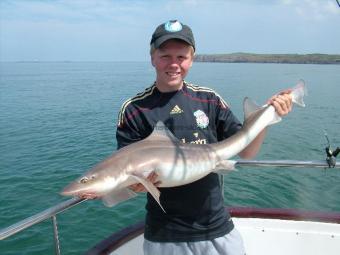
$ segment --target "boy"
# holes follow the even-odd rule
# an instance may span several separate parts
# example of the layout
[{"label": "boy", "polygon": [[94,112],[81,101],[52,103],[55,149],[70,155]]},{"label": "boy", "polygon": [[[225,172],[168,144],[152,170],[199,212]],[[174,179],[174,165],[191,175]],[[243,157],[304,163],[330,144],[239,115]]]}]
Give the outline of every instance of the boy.
[{"label": "boy", "polygon": [[[122,106],[119,116],[119,124],[117,130],[118,149],[145,138],[150,134],[158,121],[162,121],[177,138],[186,143],[213,143],[228,138],[237,132],[242,126],[223,99],[217,93],[210,89],[193,85],[184,81],[193,63],[195,48],[195,42],[193,34],[190,28],[176,20],[172,20],[158,26],[152,36],[150,47],[151,62],[156,72],[156,80],[154,84],[143,92],[125,102]],[[207,176],[193,183],[173,188],[161,188],[161,202],[167,213],[163,212],[153,198],[148,194],[146,207],[147,211],[146,218],[144,249],[144,255],[165,254],[202,254],[206,255],[223,254],[227,255],[245,254],[241,236],[235,228],[229,214],[224,210],[220,179],[216,173],[212,173]],[[268,103],[273,105],[280,117],[289,113],[292,107],[292,101],[288,90],[270,98]],[[259,150],[265,135],[265,129],[252,143],[238,155],[243,158],[253,158]],[[130,186],[136,192],[145,191],[141,184]],[[148,178],[157,184],[157,176],[153,175]]]}]

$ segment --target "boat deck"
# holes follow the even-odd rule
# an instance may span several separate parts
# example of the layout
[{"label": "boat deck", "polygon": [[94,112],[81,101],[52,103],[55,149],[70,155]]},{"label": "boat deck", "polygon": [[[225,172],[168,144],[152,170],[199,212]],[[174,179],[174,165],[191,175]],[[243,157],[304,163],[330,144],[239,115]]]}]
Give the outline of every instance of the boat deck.
[{"label": "boat deck", "polygon": [[[323,214],[322,220],[327,222],[321,222],[313,220],[319,215],[313,214],[303,215],[305,214],[294,211],[279,209],[280,214],[269,212],[263,214],[258,211],[232,211],[233,219],[235,225],[243,237],[247,255],[288,255],[322,255],[326,254],[331,255],[339,255],[340,247],[340,233],[339,214],[335,217]],[[128,255],[132,254],[139,255],[143,255],[143,235],[144,223],[139,223],[134,226],[125,229],[113,235],[109,238],[100,243],[90,250],[87,254],[97,254]],[[309,220],[301,220],[301,218],[307,219]]]},{"label": "boat deck", "polygon": [[[339,255],[340,247],[340,226],[329,223],[301,222],[287,220],[248,218],[234,218],[233,221],[243,237],[247,255],[255,255],[259,254],[264,255],[288,255],[303,255],[305,254],[322,255],[326,254],[331,255]],[[143,255],[143,233],[136,237],[109,254],[116,255]]]}]

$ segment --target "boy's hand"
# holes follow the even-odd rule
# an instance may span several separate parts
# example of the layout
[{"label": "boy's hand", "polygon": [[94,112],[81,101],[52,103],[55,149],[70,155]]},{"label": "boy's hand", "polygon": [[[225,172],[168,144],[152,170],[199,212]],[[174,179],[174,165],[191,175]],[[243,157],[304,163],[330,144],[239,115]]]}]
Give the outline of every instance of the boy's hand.
[{"label": "boy's hand", "polygon": [[[140,183],[138,183],[136,184],[130,185],[128,188],[135,192],[147,192],[146,188]],[[158,175],[154,172],[153,172],[149,174],[148,179],[151,182],[156,186],[160,185],[161,182],[159,181],[157,181]]]},{"label": "boy's hand", "polygon": [[287,89],[287,90],[282,91],[275,95],[270,98],[267,102],[267,104],[272,105],[275,109],[279,116],[282,116],[280,117],[287,115],[292,109],[292,97],[290,93],[293,91],[291,89]]}]

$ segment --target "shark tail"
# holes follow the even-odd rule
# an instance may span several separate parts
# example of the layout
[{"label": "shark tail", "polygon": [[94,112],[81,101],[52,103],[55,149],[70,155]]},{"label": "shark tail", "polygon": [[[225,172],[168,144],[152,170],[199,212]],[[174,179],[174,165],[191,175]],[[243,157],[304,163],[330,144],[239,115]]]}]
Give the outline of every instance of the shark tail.
[{"label": "shark tail", "polygon": [[305,107],[305,104],[303,100],[304,96],[307,95],[307,89],[304,80],[300,79],[297,84],[292,90],[291,94],[293,103],[294,103],[302,107]]}]

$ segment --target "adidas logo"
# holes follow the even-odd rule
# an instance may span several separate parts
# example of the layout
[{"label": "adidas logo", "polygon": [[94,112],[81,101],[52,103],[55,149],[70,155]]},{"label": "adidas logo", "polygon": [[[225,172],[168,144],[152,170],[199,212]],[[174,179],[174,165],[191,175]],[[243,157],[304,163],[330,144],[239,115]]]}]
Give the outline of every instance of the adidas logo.
[{"label": "adidas logo", "polygon": [[170,114],[178,114],[183,113],[183,110],[177,105],[171,110]]}]

